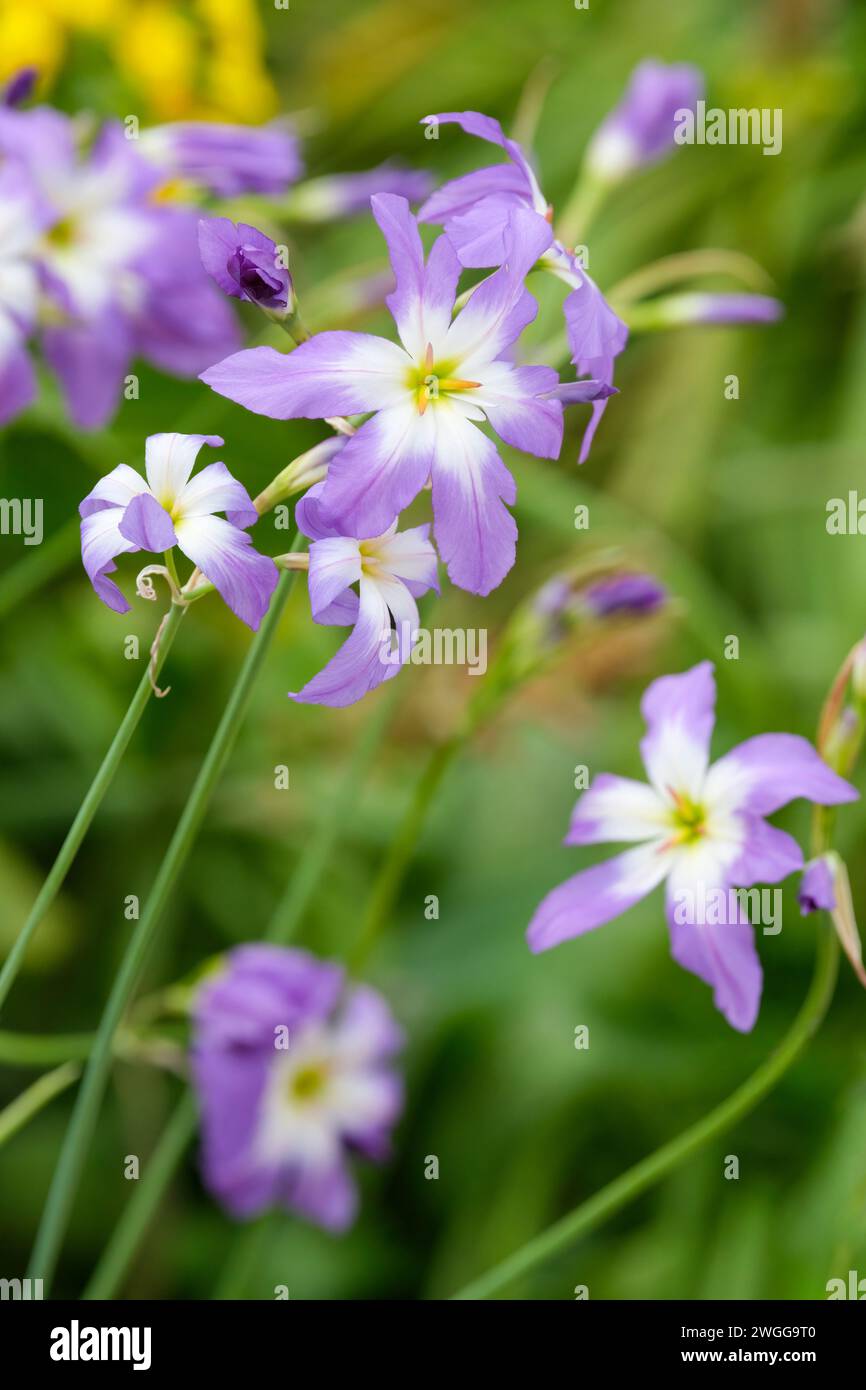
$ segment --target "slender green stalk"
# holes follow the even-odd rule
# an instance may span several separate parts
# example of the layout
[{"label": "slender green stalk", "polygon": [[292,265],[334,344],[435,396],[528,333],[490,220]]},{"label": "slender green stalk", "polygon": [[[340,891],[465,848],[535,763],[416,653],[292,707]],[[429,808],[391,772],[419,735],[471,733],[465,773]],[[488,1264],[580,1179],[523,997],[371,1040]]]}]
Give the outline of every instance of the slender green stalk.
[{"label": "slender green stalk", "polygon": [[688,1129],[632,1167],[527,1244],[453,1296],[460,1300],[484,1300],[565,1250],[677,1168],[686,1159],[747,1115],[776,1085],[817,1030],[833,996],[840,952],[836,936],[825,922],[820,923],[816,964],[809,993],[787,1034],[777,1048],[751,1076],[721,1104]]},{"label": "slender green stalk", "polygon": [[409,807],[387,852],[372,889],[358,939],[350,954],[350,965],[357,971],[374,947],[388,919],[434,797],[446,773],[466,741],[467,734],[461,731],[434,748],[414,791]]},{"label": "slender green stalk", "polygon": [[220,1301],[230,1301],[243,1297],[255,1268],[259,1265],[277,1226],[279,1213],[271,1211],[248,1226],[234,1243],[213,1297]]},{"label": "slender green stalk", "polygon": [[[353,755],[273,915],[265,939],[282,945],[292,939],[326,868],[349,807],[356,805],[357,789],[375,755],[391,717],[400,691],[395,682],[380,697],[378,708],[359,739]],[[192,1096],[188,1093],[181,1099],[140,1181],[135,1196],[120,1221],[84,1293],[84,1298],[110,1298],[121,1282],[151,1218],[195,1131],[196,1113]],[[251,1232],[243,1231],[235,1242],[233,1254],[222,1279],[217,1297],[234,1297],[246,1275],[248,1249],[254,1237]],[[2,1038],[0,1034],[0,1057],[2,1053]]]},{"label": "slender green stalk", "polygon": [[584,241],[591,226],[608,195],[610,186],[584,169],[579,176],[578,181],[562,210],[555,218],[555,227],[558,238],[567,248]]},{"label": "slender green stalk", "polygon": [[24,925],[13,945],[0,973],[0,1010],[20,968],[33,935],[56,897],[83,840],[108,789],[153,692],[153,685],[167,656],[185,611],[183,607],[172,604],[163,629],[156,660],[141,678],[126,713],[82,803]]},{"label": "slender green stalk", "polygon": [[391,682],[389,688],[380,693],[378,707],[358,740],[352,757],[308,845],[301,856],[284,894],[275,911],[266,934],[267,940],[282,944],[292,939],[326,867],[345,820],[347,809],[356,804],[357,791],[376,752],[391,718],[399,692],[396,682]]},{"label": "slender green stalk", "polygon": [[52,1071],[41,1076],[0,1112],[0,1146],[4,1143],[57,1095],[74,1083],[79,1077],[81,1068],[78,1063],[67,1061]]},{"label": "slender green stalk", "polygon": [[105,1007],[49,1192],[31,1259],[32,1277],[41,1277],[46,1293],[50,1287],[67,1223],[95,1125],[112,1058],[113,1041],[157,931],[165,904],[187,859],[217,783],[236,740],[258,671],[270,646],[293,580],[292,573],[282,574],[268,610],[251,645],[199,773],[162,862],[150,896],[126,952]]},{"label": "slender green stalk", "polygon": [[167,1186],[195,1132],[197,1114],[193,1094],[187,1090],[177,1105],[150,1158],[144,1163],[142,1174],[122,1216],[102,1254],[98,1264],[82,1294],[83,1299],[107,1299],[112,1297],[145,1233]]},{"label": "slender green stalk", "polygon": [[748,255],[728,250],[700,249],[664,257],[640,268],[623,279],[607,291],[607,298],[619,307],[636,301],[693,277],[724,274],[740,280],[749,288],[759,292],[772,292],[774,285],[772,279],[762,267]]},{"label": "slender green stalk", "polygon": [[4,618],[27,599],[35,590],[64,570],[80,551],[80,525],[77,517],[52,534],[35,552],[28,548],[23,558],[7,568],[0,577],[0,618]]},{"label": "slender green stalk", "polygon": [[64,1061],[83,1060],[88,1056],[94,1041],[94,1034],[21,1034],[0,1030],[0,1062],[7,1066],[36,1067],[56,1065]]}]

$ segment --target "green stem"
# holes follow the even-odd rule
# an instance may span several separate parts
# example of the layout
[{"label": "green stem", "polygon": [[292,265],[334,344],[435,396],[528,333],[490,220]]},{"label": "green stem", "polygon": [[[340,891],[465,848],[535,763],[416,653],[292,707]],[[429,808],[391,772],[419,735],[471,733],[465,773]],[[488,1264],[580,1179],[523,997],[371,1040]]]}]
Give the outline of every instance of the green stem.
[{"label": "green stem", "polygon": [[350,964],[356,971],[369,955],[386,924],[434,796],[450,766],[466,741],[466,734],[460,731],[434,748],[416,786],[408,809],[389,848],[375,880],[357,942],[350,954]]},{"label": "green stem", "polygon": [[[325,869],[348,809],[356,804],[357,790],[382,740],[400,693],[396,681],[380,697],[378,709],[367,725],[333,797],[297,867],[272,918],[265,939],[282,945],[292,939]],[[196,1114],[192,1096],[188,1093],[179,1103],[155,1151],[132,1202],[121,1219],[85,1292],[85,1298],[110,1298],[122,1280],[159,1201],[195,1131]],[[235,1244],[245,1251],[251,1236],[245,1230]],[[236,1260],[241,1263],[244,1255],[236,1254]],[[240,1269],[240,1263],[232,1264],[231,1269]]]},{"label": "green stem", "polygon": [[51,535],[38,549],[35,554],[29,547],[22,559],[4,571],[0,579],[0,618],[4,618],[27,599],[35,590],[64,570],[80,550],[80,524],[77,517]]},{"label": "green stem", "polygon": [[278,1213],[271,1211],[246,1228],[235,1242],[222,1273],[214,1295],[215,1300],[228,1301],[242,1298],[254,1271],[261,1263],[277,1224]]},{"label": "green stem", "polygon": [[185,610],[177,605],[172,605],[164,627],[154,668],[143,674],[120,726],[88,790],[30,913],[0,972],[0,1010],[20,968],[33,935],[54,901],[112,780],[153,692],[152,680],[156,679],[172,644]]},{"label": "green stem", "polygon": [[293,937],[326,867],[349,808],[355,805],[359,786],[380,744],[399,694],[397,682],[391,682],[390,688],[380,694],[378,707],[356,744],[355,750],[310,842],[301,857],[271,920],[266,937],[270,941],[283,945]]},{"label": "green stem", "polygon": [[70,1060],[84,1060],[89,1055],[94,1039],[94,1034],[21,1034],[0,1030],[0,1062],[7,1066],[47,1066]]},{"label": "green stem", "polygon": [[67,1223],[95,1125],[111,1062],[113,1041],[157,931],[164,907],[189,854],[215,788],[235,742],[258,673],[274,635],[294,577],[285,573],[280,579],[267,612],[250,647],[204,761],[167,850],[144,911],[129,944],[102,1015],[91,1054],[48,1195],[31,1260],[32,1277],[41,1277],[46,1293],[50,1287]]},{"label": "green stem", "polygon": [[568,248],[584,243],[590,227],[609,192],[609,186],[583,169],[575,187],[562,210],[555,220],[555,227],[558,238]]},{"label": "green stem", "polygon": [[740,280],[749,288],[759,292],[769,293],[774,288],[773,281],[758,263],[746,254],[726,250],[701,249],[667,256],[653,262],[624,278],[607,291],[606,298],[620,308],[690,278],[708,275],[727,275]]},{"label": "green stem", "polygon": [[82,1295],[83,1300],[111,1299],[151,1221],[165,1188],[170,1180],[195,1132],[197,1113],[192,1092],[186,1092],[176,1107],[153,1152],[143,1167],[142,1175]]},{"label": "green stem", "polygon": [[52,1071],[40,1077],[0,1112],[0,1146],[25,1124],[57,1095],[74,1083],[80,1074],[81,1068],[77,1063],[67,1061]]},{"label": "green stem", "polygon": [[838,968],[839,948],[835,934],[824,921],[819,926],[817,957],[812,981],[807,997],[788,1032],[775,1050],[744,1084],[701,1120],[631,1168],[513,1254],[453,1296],[461,1300],[484,1300],[565,1250],[677,1168],[686,1159],[744,1117],[773,1089],[817,1030],[832,998]]}]

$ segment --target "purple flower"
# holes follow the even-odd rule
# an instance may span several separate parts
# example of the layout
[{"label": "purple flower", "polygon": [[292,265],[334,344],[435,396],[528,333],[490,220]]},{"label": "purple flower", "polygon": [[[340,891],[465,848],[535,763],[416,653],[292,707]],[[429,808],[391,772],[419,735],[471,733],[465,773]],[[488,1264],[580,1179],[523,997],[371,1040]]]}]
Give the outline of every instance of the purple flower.
[{"label": "purple flower", "polygon": [[609,389],[596,397],[580,451],[579,462],[585,461],[612,388],[614,360],[627,344],[628,330],[624,322],[616,315],[574,253],[553,237],[550,225],[552,214],[527,157],[517,142],[506,137],[498,121],[475,111],[443,113],[425,118],[425,122],[456,123],[467,133],[503,148],[511,161],[479,170],[445,184],[420,207],[418,220],[442,224],[464,267],[487,267],[501,264],[505,257],[504,231],[516,209],[523,209],[537,219],[539,239],[545,241],[538,263],[565,283],[570,291],[562,306],[572,361],[579,375],[587,375],[604,383]]},{"label": "purple flower", "polygon": [[404,1040],[384,999],[367,986],[346,987],[342,968],[301,951],[252,943],[229,953],[225,969],[201,988],[194,1010],[192,1072],[201,1110],[204,1184],[235,1218],[249,1218],[273,1206],[286,1207],[327,1230],[343,1231],[353,1223],[359,1201],[349,1162],[356,1153],[378,1162],[387,1157],[390,1133],[402,1107],[402,1084],[391,1062]]},{"label": "purple flower", "polygon": [[247,300],[267,309],[287,310],[292,290],[288,269],[281,264],[281,255],[275,243],[256,228],[243,223],[236,225],[226,218],[209,218],[200,220],[198,233],[200,256],[205,269],[223,292],[233,297]]},{"label": "purple flower", "polygon": [[425,171],[412,169],[394,161],[386,161],[375,168],[355,173],[324,176],[306,181],[295,190],[291,203],[292,218],[316,221],[352,215],[369,211],[371,197],[376,194],[389,193],[404,197],[410,202],[418,202],[429,193],[432,181],[431,176]]},{"label": "purple flower", "polygon": [[635,847],[578,874],[550,893],[537,909],[527,932],[530,949],[540,952],[615,918],[665,880],[673,959],[713,987],[715,1004],[734,1028],[748,1032],[754,1024],[760,1003],[762,976],[751,927],[739,900],[729,890],[761,883],[777,883],[802,867],[803,856],[795,839],[767,823],[765,817],[798,796],[825,806],[856,800],[858,792],[828,767],[806,739],[787,734],[764,734],[747,740],[709,767],[709,745],[715,718],[715,684],[711,662],[704,662],[685,673],[663,677],[650,684],[641,703],[648,730],[640,749],[650,784],[600,773],[575,806],[566,844],[583,845],[612,841],[635,842]]},{"label": "purple flower", "polygon": [[[113,415],[133,361],[138,355],[179,376],[192,376],[238,342],[234,317],[201,268],[197,245],[197,215],[190,209],[155,203],[151,198],[158,176],[116,122],[103,127],[86,159],[79,157],[75,127],[70,119],[45,107],[22,112],[0,107],[0,153],[12,175],[30,190],[30,240],[20,254],[39,284],[44,309],[41,342],[45,358],[59,379],[74,423],[84,428],[99,428]],[[13,406],[3,406],[7,418],[24,404],[23,365]],[[7,217],[0,192],[0,223]]]},{"label": "purple flower", "polygon": [[836,906],[836,898],[831,867],[826,855],[812,860],[806,865],[802,875],[798,896],[801,914],[805,916],[819,910],[832,911]]},{"label": "purple flower", "polygon": [[595,617],[604,618],[622,614],[646,614],[654,612],[666,602],[668,597],[667,591],[652,575],[622,572],[599,579],[585,588],[580,596]]},{"label": "purple flower", "polygon": [[420,623],[416,599],[432,588],[438,592],[437,559],[427,524],[397,533],[396,522],[381,536],[361,540],[339,534],[329,525],[322,504],[326,482],[318,482],[296,507],[296,525],[312,539],[309,562],[309,592],[313,619],[320,624],[354,626],[350,636],[322,671],[290,698],[302,702],[341,707],[355,702],[384,681],[394,676],[409,657]]},{"label": "purple flower", "polygon": [[248,192],[267,194],[283,193],[300,175],[302,166],[297,139],[288,129],[277,123],[258,127],[190,121],[154,127],[142,133],[140,142],[144,155],[166,176],[183,178],[221,197],[231,197]]},{"label": "purple flower", "polygon": [[405,200],[388,194],[372,198],[372,209],[387,241],[397,287],[388,299],[402,346],[379,337],[342,331],[318,334],[287,355],[265,347],[242,351],[202,373],[202,379],[226,397],[270,418],[318,418],[373,411],[331,465],[320,502],[334,528],[345,536],[381,536],[431,478],[436,542],[454,584],[484,595],[499,584],[515,561],[516,525],[507,507],[515,501],[515,486],[493,443],[476,426],[485,419],[506,443],[542,457],[557,458],[563,431],[561,399],[593,399],[608,389],[597,382],[561,387],[556,372],[544,366],[515,367],[505,354],[538,310],[523,284],[524,277],[551,239],[548,224],[519,208],[511,214],[507,256],[501,268],[478,287],[451,322],[461,265],[447,236],[437,239],[425,264],[418,228]]},{"label": "purple flower", "polygon": [[623,99],[598,127],[588,146],[586,160],[590,172],[607,182],[616,181],[636,169],[656,162],[674,150],[677,113],[684,110],[693,110],[704,89],[703,74],[691,65],[666,65],[653,60],[646,60],[638,65],[632,74]]},{"label": "purple flower", "polygon": [[[160,553],[172,550],[175,545],[204,573],[236,615],[255,630],[268,607],[279,574],[273,561],[256,552],[246,531],[259,518],[248,493],[221,462],[213,462],[191,478],[193,467],[201,445],[222,446],[220,437],[168,433],[149,436],[145,448],[146,479],[123,463],[101,479],[80,505],[83,564],[98,596],[115,612],[128,612],[129,605],[115,582],[107,577],[116,570],[115,559],[119,554],[142,551]],[[216,516],[225,511],[227,519]]]}]

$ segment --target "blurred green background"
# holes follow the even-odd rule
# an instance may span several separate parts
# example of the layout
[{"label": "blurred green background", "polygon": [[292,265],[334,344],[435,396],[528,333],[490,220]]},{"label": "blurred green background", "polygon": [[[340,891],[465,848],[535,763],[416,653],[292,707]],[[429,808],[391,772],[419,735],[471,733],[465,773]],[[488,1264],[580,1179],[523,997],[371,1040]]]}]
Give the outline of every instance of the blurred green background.
[{"label": "blurred green background", "polygon": [[[427,142],[417,121],[428,112],[476,107],[511,124],[528,78],[545,62],[552,82],[533,143],[545,190],[556,207],[568,196],[585,142],[642,57],[694,62],[706,71],[710,105],[783,108],[783,153],[767,159],[756,146],[687,148],[611,196],[590,235],[591,271],[603,288],[660,255],[707,246],[748,252],[771,273],[788,316],[772,329],[691,329],[636,338],[618,362],[617,385],[589,463],[579,471],[577,410],[558,465],[505,453],[518,481],[519,561],[499,591],[484,601],[447,589],[436,624],[487,628],[492,647],[514,605],[559,568],[610,547],[659,575],[677,598],[664,617],[598,632],[521,691],[466,750],[443,784],[397,905],[364,974],[389,996],[407,1031],[408,1104],[389,1165],[363,1175],[364,1209],[355,1230],[339,1241],[281,1216],[239,1263],[236,1229],[201,1189],[191,1152],[150,1226],[122,1292],[145,1298],[270,1297],[279,1282],[297,1299],[446,1296],[709,1109],[755,1067],[785,1031],[809,985],[816,931],[787,884],[783,933],[757,938],[767,977],[761,1018],[751,1037],[736,1035],[713,1008],[709,989],[671,963],[660,894],[608,927],[533,959],[523,930],[543,893],[590,861],[591,851],[562,849],[576,766],[638,774],[639,692],[652,677],[708,657],[718,662],[719,714],[713,754],[752,734],[780,728],[811,736],[825,688],[865,621],[863,538],[826,534],[825,503],[862,486],[865,401],[866,8],[823,0],[647,6],[640,0],[593,0],[585,12],[562,0],[440,0],[439,5],[293,0],[287,11],[260,4],[266,60],[282,109],[299,114],[310,174],[365,168],[394,155],[446,177],[480,165],[487,151],[454,128]],[[109,435],[90,440],[62,427],[51,398],[0,436],[0,496],[44,497],[46,541],[40,550],[3,536],[0,579],[0,937],[13,940],[142,671],[158,613],[140,600],[123,619],[100,606],[81,571],[70,521],[98,474],[122,460],[140,467],[147,433],[175,429],[224,434],[223,459],[254,493],[322,431],[320,425],[260,420],[205,390],[141,369],[141,400],[124,404]],[[567,1298],[583,1283],[593,1298],[824,1298],[826,1280],[866,1264],[866,1000],[845,964],[828,1023],[774,1093],[744,1123],[509,1296]],[[345,712],[293,706],[286,699],[335,649],[335,633],[312,625],[302,584],[296,585],[236,750],[170,908],[144,990],[178,979],[211,954],[263,934],[386,691]],[[132,927],[122,914],[125,895],[146,893],[248,643],[248,633],[215,601],[192,610],[162,675],[172,694],[153,703],[8,1004],[3,1027],[69,1033],[93,1028]],[[476,683],[462,670],[413,668],[400,674],[383,743],[347,801],[339,844],[296,940],[320,954],[343,956],[358,937],[366,896],[432,747],[454,728]],[[57,1293],[78,1293],[130,1196],[122,1156],[150,1154],[182,1087],[164,1073],[118,1062],[68,1237]],[[23,1270],[71,1104],[68,1092],[0,1149],[4,1275]],[[311,327],[332,326],[315,295],[338,271],[385,266],[378,230],[367,216],[319,231],[288,231],[298,289]],[[96,31],[70,33],[50,99],[107,116],[141,109],[135,89]],[[839,840],[865,916],[864,811],[856,805],[840,817]],[[545,287],[535,342],[557,333],[559,296]],[[4,1068],[0,1104],[17,1095],[36,1073]],[[806,844],[808,811],[798,804],[776,819]],[[268,519],[255,536],[273,554],[287,545]],[[574,532],[573,507],[589,504],[590,530]],[[725,1155],[739,1155],[740,1180],[723,1179]],[[361,326],[388,333],[388,315],[376,310]],[[290,790],[274,790],[275,765],[289,765]],[[139,635],[142,660],[124,659],[124,639]],[[576,1025],[589,1025],[590,1049],[574,1050]],[[424,1179],[425,1156],[439,1156],[439,1181]],[[424,919],[426,895],[439,896],[439,920]],[[724,377],[739,376],[739,400],[725,399]],[[722,657],[729,634],[739,636],[739,660]]]}]

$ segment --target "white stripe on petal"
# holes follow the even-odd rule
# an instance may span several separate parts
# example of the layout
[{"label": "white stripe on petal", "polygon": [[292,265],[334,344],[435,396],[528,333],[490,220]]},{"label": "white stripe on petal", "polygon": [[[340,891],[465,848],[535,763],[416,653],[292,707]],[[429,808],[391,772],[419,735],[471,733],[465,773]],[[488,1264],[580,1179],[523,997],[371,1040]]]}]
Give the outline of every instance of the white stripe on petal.
[{"label": "white stripe on petal", "polygon": [[225,442],[219,436],[190,435],[175,433],[160,433],[147,438],[145,448],[145,464],[148,483],[156,498],[167,510],[171,508],[189,480],[198,453],[204,443],[217,447]]},{"label": "white stripe on petal", "polygon": [[609,774],[600,774],[578,800],[573,813],[565,843],[575,845],[582,844],[649,840],[671,832],[671,809],[653,786]]}]

